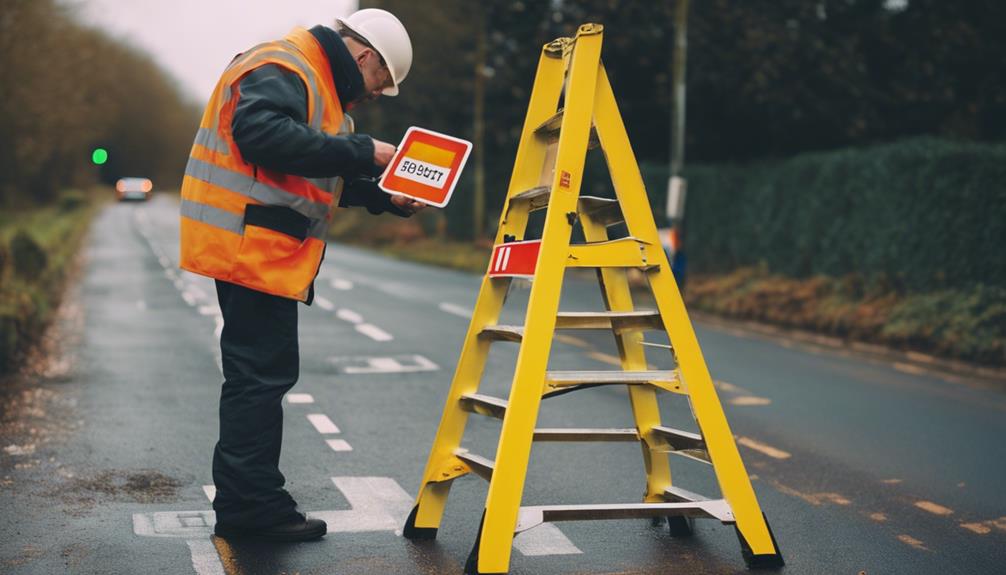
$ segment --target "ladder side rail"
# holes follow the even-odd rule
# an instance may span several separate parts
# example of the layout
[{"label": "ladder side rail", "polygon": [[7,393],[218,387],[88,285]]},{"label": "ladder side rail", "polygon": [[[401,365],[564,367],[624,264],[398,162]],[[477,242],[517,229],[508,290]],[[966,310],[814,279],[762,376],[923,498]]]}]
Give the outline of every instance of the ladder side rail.
[{"label": "ladder side rail", "polygon": [[[484,327],[497,324],[510,283],[510,278],[489,279],[488,266],[479,291],[473,314],[445,403],[443,412],[413,509],[402,532],[408,538],[433,538],[440,524],[451,484],[451,480],[457,475],[455,450],[460,446],[468,416],[459,406],[460,396],[477,391],[492,342],[478,337]],[[542,50],[508,192],[508,198],[535,182],[544,162],[545,146],[536,140],[533,129],[557,109],[563,85],[563,60],[546,55],[547,44]],[[508,217],[504,208],[495,243],[501,243],[505,234],[522,237],[528,221],[528,210],[520,210]]]},{"label": "ladder side rail", "polygon": [[[672,484],[671,471],[667,455],[661,449],[661,443],[650,440],[653,428],[661,425],[661,421],[656,391],[653,386],[628,386],[628,392],[640,443],[647,480],[643,501],[650,503],[665,502],[664,493]],[[634,307],[626,269],[601,267],[596,270],[606,308],[610,311],[632,311]],[[626,371],[645,371],[648,367],[644,349],[642,345],[643,335],[641,331],[620,332],[612,330],[619,353],[622,369]],[[607,226],[582,212],[579,219],[587,242],[603,242],[609,239]],[[607,154],[607,148],[601,147]]]},{"label": "ladder side rail", "polygon": [[558,309],[572,226],[566,214],[575,212],[586,154],[598,74],[602,37],[600,25],[583,25],[578,32],[570,60],[565,106],[552,185],[537,266],[528,302],[524,337],[518,357],[509,399],[509,407],[504,418],[480,532],[469,560],[468,572],[487,573],[506,573],[508,569],[535,428]]},{"label": "ladder side rail", "polygon": [[629,233],[649,243],[645,248],[648,260],[658,264],[647,276],[677,360],[682,377],[689,391],[695,416],[705,440],[724,497],[729,503],[737,520],[737,528],[755,555],[779,555],[756,497],[720,403],[677,285],[671,273],[669,264],[661,246],[641,175],[609,81],[603,69],[597,83],[596,106],[596,119],[598,134],[605,152],[610,173]]}]

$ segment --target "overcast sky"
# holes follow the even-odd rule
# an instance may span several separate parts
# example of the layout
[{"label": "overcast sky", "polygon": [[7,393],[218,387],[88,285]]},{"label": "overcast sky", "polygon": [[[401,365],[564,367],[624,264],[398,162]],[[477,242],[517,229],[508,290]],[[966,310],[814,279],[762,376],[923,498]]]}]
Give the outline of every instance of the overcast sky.
[{"label": "overcast sky", "polygon": [[113,36],[125,39],[152,54],[181,84],[183,93],[201,103],[207,100],[220,74],[234,55],[261,42],[283,36],[294,26],[310,27],[317,24],[333,25],[335,17],[344,16],[357,8],[358,0],[63,0],[70,5],[77,6],[82,20],[108,30]]}]

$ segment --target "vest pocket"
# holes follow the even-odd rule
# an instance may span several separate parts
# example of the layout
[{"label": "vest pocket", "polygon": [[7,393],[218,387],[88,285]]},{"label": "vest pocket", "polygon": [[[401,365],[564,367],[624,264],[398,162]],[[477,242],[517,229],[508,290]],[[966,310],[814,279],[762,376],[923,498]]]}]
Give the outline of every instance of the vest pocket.
[{"label": "vest pocket", "polygon": [[263,292],[295,298],[309,286],[318,264],[307,240],[311,219],[288,207],[248,204],[245,209],[244,230],[232,275],[232,281]]}]

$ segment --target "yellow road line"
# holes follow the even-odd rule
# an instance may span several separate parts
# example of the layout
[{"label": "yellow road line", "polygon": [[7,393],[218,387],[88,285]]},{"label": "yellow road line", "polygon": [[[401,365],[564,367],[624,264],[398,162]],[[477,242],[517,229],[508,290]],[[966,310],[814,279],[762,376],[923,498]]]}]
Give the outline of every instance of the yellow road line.
[{"label": "yellow road line", "polygon": [[738,444],[743,445],[751,449],[773,458],[783,460],[791,457],[790,453],[746,437],[740,437],[736,440]]},{"label": "yellow road line", "polygon": [[954,514],[953,510],[933,502],[921,500],[914,503],[915,506],[921,509],[934,514],[944,516]]},{"label": "yellow road line", "polygon": [[926,551],[930,550],[925,546],[923,542],[909,535],[905,534],[898,534],[897,539],[919,550]]}]

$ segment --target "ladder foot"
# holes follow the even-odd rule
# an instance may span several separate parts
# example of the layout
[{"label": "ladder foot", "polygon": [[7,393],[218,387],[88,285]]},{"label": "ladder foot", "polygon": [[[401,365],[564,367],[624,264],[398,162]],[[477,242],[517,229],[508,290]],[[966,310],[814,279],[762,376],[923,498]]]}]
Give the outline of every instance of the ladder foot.
[{"label": "ladder foot", "polygon": [[667,518],[669,533],[672,537],[691,537],[694,533],[694,521],[692,517],[678,516],[671,516]]},{"label": "ladder foot", "polygon": [[763,554],[757,555],[753,553],[749,545],[735,524],[735,530],[741,545],[742,554],[748,569],[780,568],[786,565],[784,561],[773,533],[769,524],[763,513],[763,517],[776,553],[774,554]]},{"label": "ladder foot", "polygon": [[473,547],[466,562],[464,570],[464,575],[501,575],[508,572],[483,572],[478,570],[478,562],[481,539],[485,518],[485,511],[483,511],[483,515],[480,521],[479,528]]},{"label": "ladder foot", "polygon": [[403,529],[403,535],[406,539],[415,540],[431,540],[436,538],[438,529],[434,527],[432,528],[421,528],[415,526],[416,517],[418,512],[418,505],[416,505],[411,512],[407,520]]}]

